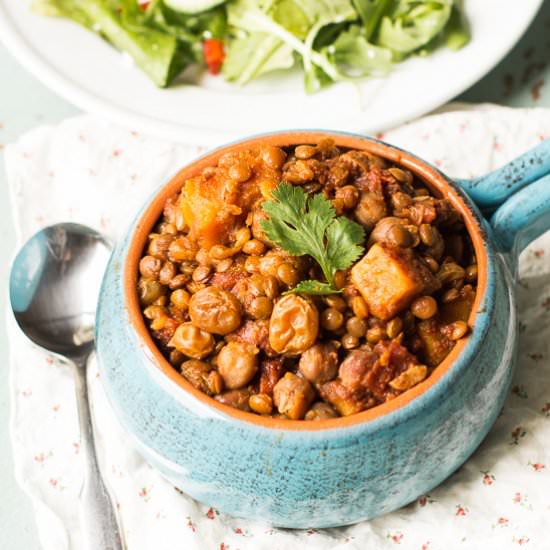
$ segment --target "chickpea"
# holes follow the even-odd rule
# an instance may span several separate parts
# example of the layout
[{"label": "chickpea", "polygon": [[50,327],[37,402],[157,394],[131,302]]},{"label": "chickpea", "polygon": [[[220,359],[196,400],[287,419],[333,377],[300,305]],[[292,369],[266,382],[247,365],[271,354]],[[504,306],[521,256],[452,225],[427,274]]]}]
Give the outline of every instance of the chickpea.
[{"label": "chickpea", "polygon": [[317,337],[319,329],[319,312],[312,302],[298,295],[289,294],[278,300],[274,307],[269,324],[269,343],[276,352],[291,355],[298,355],[313,345]]},{"label": "chickpea", "polygon": [[321,326],[325,329],[331,331],[335,331],[341,328],[344,321],[344,317],[342,313],[333,307],[329,307],[322,312],[321,317]]},{"label": "chickpea", "polygon": [[269,395],[261,393],[250,396],[249,401],[249,407],[255,412],[259,414],[271,414],[273,406],[272,399]]},{"label": "chickpea", "polygon": [[426,320],[431,318],[435,316],[437,312],[437,302],[433,297],[429,296],[423,296],[416,299],[411,305],[411,311],[414,316],[422,320]]},{"label": "chickpea", "polygon": [[284,414],[289,418],[295,420],[302,419],[305,415],[315,397],[315,392],[309,381],[290,372],[287,372],[284,377],[278,381],[273,390],[273,401],[279,413]]},{"label": "chickpea", "polygon": [[244,387],[254,376],[258,367],[258,358],[257,356],[259,351],[256,347],[242,342],[232,341],[223,347],[220,351],[217,358],[217,363],[218,371],[222,377],[226,388],[231,389],[238,389]]},{"label": "chickpea", "polygon": [[338,355],[336,347],[333,342],[315,344],[301,354],[298,368],[301,374],[312,383],[323,383],[334,378],[338,371]]},{"label": "chickpea", "polygon": [[149,306],[165,293],[166,289],[161,283],[153,279],[140,278],[138,282],[138,293],[140,302],[142,306]]},{"label": "chickpea", "polygon": [[186,356],[196,359],[202,359],[211,353],[214,348],[214,339],[211,334],[201,329],[189,322],[179,325],[168,345],[175,348]]},{"label": "chickpea", "polygon": [[189,314],[194,325],[210,333],[224,335],[236,330],[241,325],[241,305],[235,296],[227,291],[212,286],[206,287],[196,292],[192,297],[189,303]]},{"label": "chickpea", "polygon": [[142,258],[139,263],[139,269],[140,273],[144,278],[153,279],[157,279],[161,268],[162,264],[161,260],[153,256],[149,255]]}]

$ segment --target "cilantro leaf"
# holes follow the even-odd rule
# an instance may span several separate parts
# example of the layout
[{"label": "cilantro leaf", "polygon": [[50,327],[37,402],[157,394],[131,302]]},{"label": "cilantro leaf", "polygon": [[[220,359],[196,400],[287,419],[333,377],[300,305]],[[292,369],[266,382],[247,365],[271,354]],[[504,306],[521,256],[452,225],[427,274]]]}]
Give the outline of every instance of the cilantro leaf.
[{"label": "cilantro leaf", "polygon": [[338,292],[333,279],[337,270],[346,269],[359,257],[363,250],[359,244],[365,240],[365,233],[361,226],[344,216],[337,217],[332,204],[322,194],[308,195],[299,187],[281,183],[272,193],[273,199],[263,203],[262,209],[269,215],[269,219],[261,221],[261,226],[267,237],[289,253],[296,256],[309,255],[317,261],[326,279],[326,284],[315,281],[304,281],[292,291],[314,294],[327,294]]},{"label": "cilantro leaf", "polygon": [[282,294],[301,293],[313,295],[329,295],[342,292],[334,289],[330,284],[314,280],[305,280],[300,282],[293,288],[292,288]]},{"label": "cilantro leaf", "polygon": [[365,236],[363,227],[344,216],[340,216],[333,221],[327,230],[327,254],[330,261],[335,270],[346,269],[356,261],[363,252],[363,248],[357,244],[363,242]]}]

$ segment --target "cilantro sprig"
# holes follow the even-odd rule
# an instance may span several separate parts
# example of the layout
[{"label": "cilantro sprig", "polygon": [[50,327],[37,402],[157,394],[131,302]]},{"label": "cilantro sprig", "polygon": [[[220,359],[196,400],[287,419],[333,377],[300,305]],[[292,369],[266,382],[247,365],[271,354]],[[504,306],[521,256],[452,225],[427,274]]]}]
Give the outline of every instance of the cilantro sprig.
[{"label": "cilantro sprig", "polygon": [[262,208],[270,218],[261,222],[262,228],[268,238],[290,254],[296,256],[308,255],[315,259],[321,268],[326,282],[308,280],[302,281],[288,292],[322,295],[331,294],[339,292],[335,285],[334,276],[337,271],[348,268],[364,252],[360,245],[365,239],[364,229],[358,224],[344,216],[337,216],[332,204],[322,194],[308,195],[299,187],[282,183],[272,192],[273,200],[264,201]]}]

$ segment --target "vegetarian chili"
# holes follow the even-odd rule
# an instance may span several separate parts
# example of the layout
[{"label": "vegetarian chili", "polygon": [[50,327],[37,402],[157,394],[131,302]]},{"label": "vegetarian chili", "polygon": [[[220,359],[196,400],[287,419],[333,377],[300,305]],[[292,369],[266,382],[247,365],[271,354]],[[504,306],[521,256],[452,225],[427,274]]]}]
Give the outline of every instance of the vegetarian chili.
[{"label": "vegetarian chili", "polygon": [[425,380],[469,331],[467,323],[476,294],[477,266],[473,247],[460,215],[446,199],[435,195],[409,171],[364,151],[339,149],[331,139],[287,148],[264,145],[244,151],[226,153],[199,175],[185,181],[180,192],[168,200],[139,262],[138,292],[143,314],[152,335],[165,357],[193,386],[225,404],[254,413],[292,419],[318,420],[354,414],[390,400]]}]

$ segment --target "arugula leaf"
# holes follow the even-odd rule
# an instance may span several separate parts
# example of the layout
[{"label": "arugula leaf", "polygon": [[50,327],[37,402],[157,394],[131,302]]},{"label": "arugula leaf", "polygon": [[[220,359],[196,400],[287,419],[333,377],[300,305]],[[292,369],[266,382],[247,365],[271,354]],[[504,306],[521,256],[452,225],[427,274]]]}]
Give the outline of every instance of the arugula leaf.
[{"label": "arugula leaf", "polygon": [[326,279],[327,283],[313,285],[305,282],[300,291],[306,292],[308,287],[312,293],[328,293],[328,289],[332,289],[332,293],[337,292],[334,281],[334,276],[337,270],[348,268],[364,250],[359,244],[365,240],[364,230],[360,225],[345,217],[337,217],[333,206],[322,194],[308,195],[299,187],[281,183],[272,193],[274,200],[265,201],[261,208],[269,215],[269,219],[261,221],[261,226],[267,237],[289,253],[296,256],[309,255],[317,261]]}]

